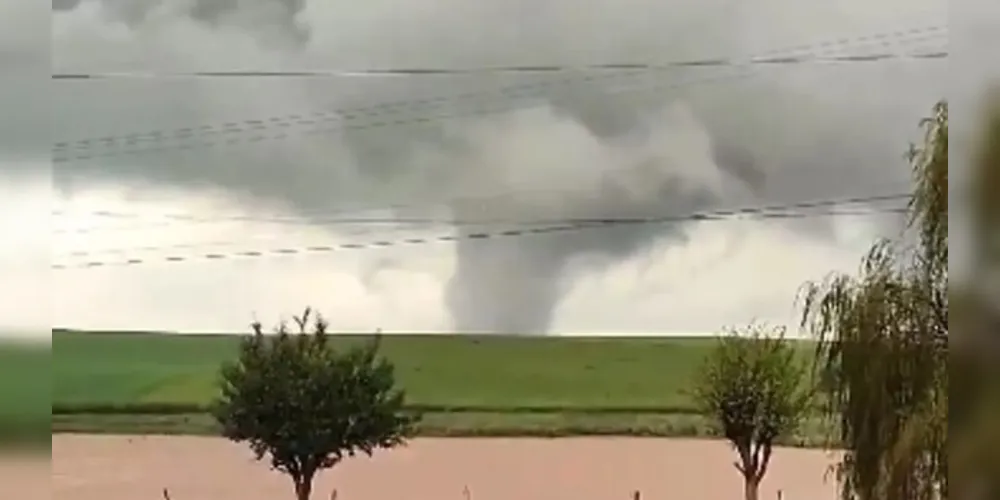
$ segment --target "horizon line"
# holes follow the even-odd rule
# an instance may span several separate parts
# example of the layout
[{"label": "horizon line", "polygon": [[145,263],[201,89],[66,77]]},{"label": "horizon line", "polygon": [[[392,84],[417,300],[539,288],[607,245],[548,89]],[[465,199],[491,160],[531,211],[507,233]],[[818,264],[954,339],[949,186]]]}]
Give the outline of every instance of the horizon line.
[{"label": "horizon line", "polygon": [[[389,330],[363,331],[348,331],[330,332],[331,335],[348,336],[370,336],[378,334],[390,336],[458,336],[481,337],[550,337],[573,338],[652,338],[671,339],[696,338],[708,339],[722,336],[725,332],[559,332],[524,333],[510,332],[499,333],[489,332],[425,331]],[[248,335],[251,331],[183,330],[126,329],[92,329],[61,327],[52,327],[51,334],[153,335],[202,336],[222,337]],[[809,340],[808,336],[788,334],[786,338],[798,340]],[[265,334],[275,333],[269,331]]]}]

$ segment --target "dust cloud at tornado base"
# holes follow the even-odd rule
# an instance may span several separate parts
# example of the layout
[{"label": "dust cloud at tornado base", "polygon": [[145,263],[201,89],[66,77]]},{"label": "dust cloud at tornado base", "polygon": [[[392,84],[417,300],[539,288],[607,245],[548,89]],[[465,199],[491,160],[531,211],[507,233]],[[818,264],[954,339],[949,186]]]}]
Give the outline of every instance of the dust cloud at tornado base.
[{"label": "dust cloud at tornado base", "polygon": [[[495,97],[485,107],[507,109],[497,113],[468,113],[469,102],[451,101],[431,111],[415,109],[402,117],[467,115],[463,117],[267,142],[184,157],[168,153],[56,165],[54,185],[64,195],[111,183],[225,193],[251,207],[270,203],[304,215],[362,206],[408,205],[393,215],[439,215],[461,221],[483,219],[512,221],[681,214],[704,210],[905,191],[908,171],[901,157],[919,119],[944,92],[944,64],[896,61],[878,65],[812,66],[755,70],[744,78],[738,68],[652,73],[547,86],[522,99],[506,101]],[[842,1],[838,9],[793,7],[773,0],[748,13],[727,0],[679,6],[647,1],[609,2],[582,11],[567,3],[493,2],[481,5],[454,1],[401,5],[378,2],[351,4],[275,0],[177,3],[113,0],[55,3],[54,62],[68,69],[142,64],[149,69],[258,69],[316,67],[456,66],[681,59],[759,52],[771,48],[933,24],[934,16],[898,16],[896,7]],[[114,81],[77,85],[55,96],[60,114],[55,139],[73,139],[304,112],[376,105],[381,102],[482,91],[526,83],[527,78],[466,76],[449,78],[210,82],[189,80],[156,82]],[[444,298],[457,331],[542,333],[548,330],[561,298],[580,276],[642,254],[656,243],[685,241],[686,224],[584,230],[552,236],[484,241],[458,239],[456,268],[448,279]],[[827,219],[787,221],[787,229],[818,239],[835,239]],[[905,9],[917,13],[944,7],[928,1]],[[483,226],[455,224],[457,233],[481,231]],[[900,221],[889,216],[884,230],[896,231]],[[720,76],[720,83],[698,82]]]}]

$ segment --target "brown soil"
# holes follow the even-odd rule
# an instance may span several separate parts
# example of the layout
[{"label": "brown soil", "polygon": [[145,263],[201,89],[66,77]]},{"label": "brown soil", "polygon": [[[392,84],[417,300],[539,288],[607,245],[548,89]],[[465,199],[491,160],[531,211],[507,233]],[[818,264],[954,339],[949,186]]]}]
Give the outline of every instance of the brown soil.
[{"label": "brown soil", "polygon": [[6,455],[0,455],[0,499],[35,500],[51,499],[51,467],[47,456],[21,454],[12,456]]},{"label": "brown soil", "polygon": [[[473,500],[629,500],[636,489],[648,500],[725,500],[742,498],[741,481],[733,465],[734,456],[726,444],[718,441],[644,438],[476,439],[416,439],[406,448],[376,454],[373,458],[352,458],[317,479],[314,499],[327,500],[335,487],[338,491],[338,500],[465,500],[465,487]],[[187,437],[55,435],[52,439],[52,497],[56,500],[161,500],[166,487],[172,500],[276,500],[293,498],[290,480],[253,460],[248,448],[215,438]],[[834,500],[835,484],[825,479],[834,456],[818,450],[778,449],[762,488],[761,500],[775,499],[777,490],[783,490],[783,500]]]}]

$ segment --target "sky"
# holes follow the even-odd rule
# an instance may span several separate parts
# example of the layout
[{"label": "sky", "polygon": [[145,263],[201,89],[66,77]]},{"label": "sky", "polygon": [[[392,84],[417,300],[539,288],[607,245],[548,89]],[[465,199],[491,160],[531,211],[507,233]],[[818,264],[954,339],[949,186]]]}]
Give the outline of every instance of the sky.
[{"label": "sky", "polygon": [[[788,0],[594,1],[585,10],[566,0],[542,2],[235,0],[229,2],[132,0],[53,0],[51,13],[5,1],[0,17],[51,23],[50,41],[25,27],[0,34],[0,63],[7,65],[0,156],[1,229],[17,243],[3,245],[1,327],[26,333],[46,324],[75,328],[243,332],[254,319],[273,324],[310,304],[342,331],[492,332],[567,334],[693,334],[758,321],[795,326],[795,296],[803,282],[854,269],[873,239],[900,231],[898,215],[695,221],[584,229],[519,237],[476,239],[468,234],[557,225],[570,218],[667,217],[735,208],[907,192],[909,170],[901,154],[920,135],[916,124],[942,96],[972,96],[990,69],[956,80],[950,60],[913,60],[901,56],[956,46],[958,23],[969,54],[993,36],[981,21],[998,9],[984,0],[969,1],[977,14],[949,18],[948,3],[939,0],[807,3]],[[877,63],[760,65],[550,75],[352,76],[305,79],[118,78],[37,82],[46,45],[52,72],[165,72],[576,64],[728,58],[740,61],[759,54],[823,56],[892,52],[902,57]],[[320,254],[229,258],[241,252],[344,244],[367,247]],[[140,260],[140,265],[78,268],[83,263]],[[406,244],[406,239],[456,237],[430,244]],[[125,142],[124,135],[164,131]]]}]

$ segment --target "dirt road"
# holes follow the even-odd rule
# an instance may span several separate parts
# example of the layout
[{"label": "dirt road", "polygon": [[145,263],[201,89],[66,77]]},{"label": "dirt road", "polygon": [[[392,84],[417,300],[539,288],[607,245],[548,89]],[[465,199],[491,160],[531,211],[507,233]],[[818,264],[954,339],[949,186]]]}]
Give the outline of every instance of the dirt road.
[{"label": "dirt road", "polygon": [[[455,439],[416,439],[407,448],[378,453],[374,457],[350,459],[318,479],[314,499],[327,500],[334,487],[338,490],[338,500],[463,500],[466,487],[474,500],[631,500],[633,491],[641,490],[643,500],[729,500],[742,498],[740,478],[733,466],[734,456],[726,444],[717,441],[649,438]],[[182,437],[53,435],[52,493],[55,500],[161,500],[166,487],[172,500],[276,500],[293,498],[290,480],[253,460],[248,449],[217,438]],[[782,489],[784,500],[834,500],[834,483],[823,480],[833,456],[817,450],[778,449],[763,487],[762,500],[776,499],[776,490]]]}]

